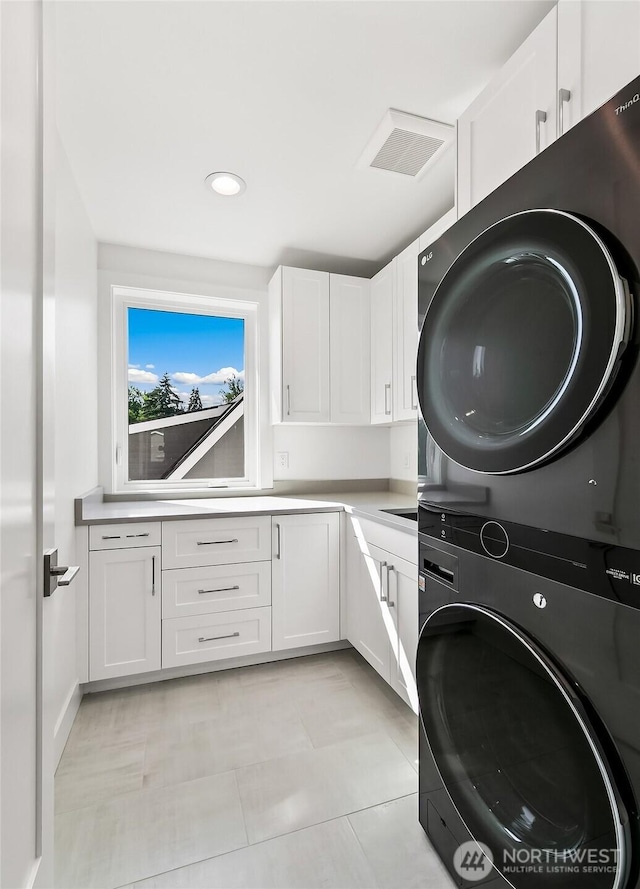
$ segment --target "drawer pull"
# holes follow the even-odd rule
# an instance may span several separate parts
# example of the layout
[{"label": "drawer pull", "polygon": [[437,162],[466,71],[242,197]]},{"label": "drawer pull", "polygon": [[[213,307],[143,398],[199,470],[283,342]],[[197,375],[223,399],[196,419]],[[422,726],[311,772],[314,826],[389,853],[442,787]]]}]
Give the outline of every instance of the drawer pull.
[{"label": "drawer pull", "polygon": [[220,639],[231,638],[240,636],[240,632],[236,630],[236,632],[229,634],[217,636],[209,637],[199,637],[198,642],[202,643],[202,642],[219,640]]},{"label": "drawer pull", "polygon": [[122,535],[102,535],[102,539],[105,540],[120,539]]},{"label": "drawer pull", "polygon": [[233,591],[241,589],[239,585],[234,585],[229,587],[224,588],[208,589],[199,589],[197,594],[204,594],[220,592],[225,591]]},{"label": "drawer pull", "polygon": [[147,537],[149,536],[149,532],[144,532],[146,533],[128,534],[125,536],[128,538],[138,538]]},{"label": "drawer pull", "polygon": [[238,543],[238,539],[234,537],[234,539],[214,541],[197,541],[198,546],[208,545],[231,544]]}]

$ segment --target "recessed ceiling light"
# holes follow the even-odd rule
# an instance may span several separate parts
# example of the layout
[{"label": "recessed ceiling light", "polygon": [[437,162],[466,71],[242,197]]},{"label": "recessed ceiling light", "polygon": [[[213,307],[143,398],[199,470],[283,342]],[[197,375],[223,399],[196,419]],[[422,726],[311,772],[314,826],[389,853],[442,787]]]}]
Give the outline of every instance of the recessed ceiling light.
[{"label": "recessed ceiling light", "polygon": [[206,177],[205,182],[213,190],[218,194],[225,196],[236,196],[242,193],[246,188],[246,184],[244,180],[235,174],[230,172],[215,172],[210,174]]}]

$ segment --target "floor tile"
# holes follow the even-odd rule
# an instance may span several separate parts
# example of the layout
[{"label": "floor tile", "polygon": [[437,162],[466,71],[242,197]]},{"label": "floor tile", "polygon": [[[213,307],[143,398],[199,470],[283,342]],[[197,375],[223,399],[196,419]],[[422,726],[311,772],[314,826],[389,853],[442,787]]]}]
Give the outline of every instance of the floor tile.
[{"label": "floor tile", "polygon": [[312,743],[296,710],[292,703],[282,703],[277,707],[266,705],[255,707],[232,707],[208,722],[188,723],[174,729],[157,731],[148,737],[144,766],[144,787],[157,786],[183,782],[312,748]]},{"label": "floor tile", "polygon": [[290,755],[240,769],[236,772],[249,840],[254,843],[344,815],[359,809],[415,792],[417,781],[416,773],[394,742],[386,734],[377,733],[306,752]]},{"label": "floor tile", "polygon": [[418,821],[416,794],[352,814],[348,818],[360,842],[373,872],[379,889],[454,889],[455,885],[428,840]]},{"label": "floor tile", "polygon": [[386,713],[383,698],[380,702],[373,697],[366,697],[349,684],[342,688],[324,691],[320,694],[298,700],[296,706],[314,747],[322,747],[352,738],[385,730]]},{"label": "floor tile", "polygon": [[142,740],[112,742],[106,741],[101,744],[88,744],[72,746],[67,750],[56,773],[55,786],[55,812],[64,812],[95,805],[122,794],[142,789],[146,742]]},{"label": "floor tile", "polygon": [[140,791],[121,796],[106,803],[60,814],[56,818],[56,885],[65,889],[110,889],[242,847],[247,842],[235,775],[231,772],[164,788]]},{"label": "floor tile", "polygon": [[152,878],[135,884],[135,889],[372,889],[375,885],[375,879],[357,839],[346,817],[305,829]]}]

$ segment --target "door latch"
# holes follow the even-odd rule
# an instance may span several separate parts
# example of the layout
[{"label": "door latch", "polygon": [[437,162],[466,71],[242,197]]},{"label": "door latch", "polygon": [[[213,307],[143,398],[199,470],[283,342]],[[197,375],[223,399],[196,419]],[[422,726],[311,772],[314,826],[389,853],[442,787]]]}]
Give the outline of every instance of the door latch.
[{"label": "door latch", "polygon": [[58,549],[51,549],[44,552],[44,596],[49,597],[53,594],[58,586],[68,586],[74,579],[80,570],[79,566],[58,566]]}]

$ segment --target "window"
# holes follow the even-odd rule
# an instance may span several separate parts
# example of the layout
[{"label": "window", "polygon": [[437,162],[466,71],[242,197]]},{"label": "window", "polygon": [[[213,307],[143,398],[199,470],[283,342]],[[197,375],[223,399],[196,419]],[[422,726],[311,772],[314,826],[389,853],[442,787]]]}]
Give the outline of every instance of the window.
[{"label": "window", "polygon": [[185,489],[250,487],[259,485],[257,337],[257,304],[237,300],[113,289],[114,352],[113,400],[115,443],[114,490],[168,491]]}]

